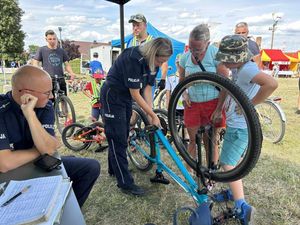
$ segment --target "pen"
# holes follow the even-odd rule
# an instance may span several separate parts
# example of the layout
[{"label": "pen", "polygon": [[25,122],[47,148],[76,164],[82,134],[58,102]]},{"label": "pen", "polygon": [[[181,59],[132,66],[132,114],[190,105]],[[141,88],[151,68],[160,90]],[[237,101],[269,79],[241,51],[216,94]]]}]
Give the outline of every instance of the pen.
[{"label": "pen", "polygon": [[29,185],[27,186],[18,193],[12,197],[4,203],[0,206],[2,207],[6,206],[14,200],[19,196],[27,191],[31,186]]}]

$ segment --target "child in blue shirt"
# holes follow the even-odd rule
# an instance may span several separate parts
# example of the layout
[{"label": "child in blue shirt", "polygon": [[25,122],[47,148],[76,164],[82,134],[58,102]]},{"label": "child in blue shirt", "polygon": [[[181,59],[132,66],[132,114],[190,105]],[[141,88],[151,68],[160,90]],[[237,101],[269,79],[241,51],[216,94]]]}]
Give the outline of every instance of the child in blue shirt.
[{"label": "child in blue shirt", "polygon": [[[252,55],[248,47],[248,39],[240,35],[230,35],[224,37],[221,42],[219,49],[216,55],[216,60],[221,61],[228,69],[237,69],[237,72],[233,74],[233,80],[246,94],[251,100],[254,105],[261,103],[277,88],[277,81],[272,77],[260,71],[256,63],[251,61]],[[247,124],[244,117],[239,111],[236,105],[230,105],[226,112],[226,130],[220,158],[220,162],[224,170],[228,171],[234,168],[240,160],[248,144],[248,133]],[[242,179],[228,183],[233,194],[228,190],[226,191],[228,199],[233,199],[235,202],[235,209],[238,217],[243,225],[252,224],[254,211],[255,209],[246,202],[244,196]],[[215,195],[217,201],[220,195]]]}]

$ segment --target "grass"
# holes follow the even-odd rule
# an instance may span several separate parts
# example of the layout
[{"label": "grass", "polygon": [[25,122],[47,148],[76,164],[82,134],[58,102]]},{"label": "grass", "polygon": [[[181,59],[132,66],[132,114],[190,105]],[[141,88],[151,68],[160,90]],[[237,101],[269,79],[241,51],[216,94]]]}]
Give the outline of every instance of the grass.
[{"label": "grass", "polygon": [[[300,220],[300,143],[299,132],[300,116],[295,113],[298,94],[298,80],[294,78],[279,78],[279,87],[274,94],[283,98],[281,105],[287,117],[286,132],[284,139],[278,144],[273,144],[264,142],[261,156],[257,165],[249,175],[244,179],[245,193],[247,201],[256,208],[256,224],[283,225],[298,224]],[[144,187],[148,190],[148,194],[144,197],[134,197],[125,195],[118,190],[115,179],[108,176],[107,167],[107,152],[99,153],[94,153],[92,147],[87,151],[75,153],[62,146],[59,151],[63,155],[74,155],[93,158],[99,160],[101,167],[101,174],[82,210],[87,224],[90,225],[116,225],[120,224],[129,225],[143,225],[148,222],[158,225],[172,224],[172,217],[175,210],[179,207],[188,205],[194,206],[192,198],[185,193],[178,184],[172,181],[170,185],[154,185],[150,183],[149,179],[154,173],[154,169],[146,173],[137,171],[129,161],[129,165],[136,183]],[[70,96],[75,106],[77,116],[81,122],[86,123],[88,119],[90,111],[90,106],[86,97],[82,93],[70,94]],[[218,184],[218,189],[225,184]],[[226,224],[237,224],[233,221]]]}]

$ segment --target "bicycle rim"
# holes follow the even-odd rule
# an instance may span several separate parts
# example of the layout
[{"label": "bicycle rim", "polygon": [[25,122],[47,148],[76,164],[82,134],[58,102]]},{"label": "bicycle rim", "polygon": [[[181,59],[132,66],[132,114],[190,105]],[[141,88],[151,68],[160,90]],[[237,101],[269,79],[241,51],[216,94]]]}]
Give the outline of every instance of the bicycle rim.
[{"label": "bicycle rim", "polygon": [[258,111],[260,123],[261,123],[262,131],[264,139],[273,143],[278,143],[283,139],[285,132],[285,122],[281,114],[281,112],[276,104],[268,100],[256,106],[257,111]]},{"label": "bicycle rim", "polygon": [[[228,79],[213,73],[204,72],[191,75],[178,85],[173,92],[171,97],[168,114],[170,130],[173,137],[175,145],[183,158],[191,168],[197,171],[201,171],[206,178],[217,181],[224,182],[228,182],[240,179],[249,173],[255,165],[259,157],[261,148],[262,136],[260,125],[255,109],[248,98],[241,89]],[[194,154],[185,146],[178,132],[176,122],[176,107],[181,97],[186,93],[198,101],[189,112],[189,117],[184,117],[190,120],[185,122],[192,137],[190,135],[190,143],[198,143],[197,148],[193,148]],[[226,93],[222,107],[224,114],[226,111],[226,131],[223,142],[227,144],[223,148],[219,140],[219,131],[215,128],[206,112],[210,110],[214,113],[215,106],[209,109],[204,107],[201,103],[210,101],[205,107],[209,106],[215,98],[217,103],[220,91]],[[235,129],[230,129],[229,126],[234,120],[234,116],[237,116],[240,120],[245,121],[241,125],[242,134],[238,133],[232,133]],[[221,159],[227,165],[233,164],[234,167],[225,171],[220,164]],[[228,152],[235,155],[235,163],[231,162],[230,158],[226,160],[226,156]],[[233,135],[243,135],[237,140],[241,140],[241,143],[231,142]],[[203,133],[199,132],[199,123],[202,123]],[[207,127],[213,128],[211,134],[207,134],[209,129]],[[201,121],[200,119],[198,111],[201,112]],[[213,161],[215,167],[210,167]],[[190,109],[186,107],[185,112]],[[208,142],[210,142],[210,148]]]},{"label": "bicycle rim", "polygon": [[80,151],[87,148],[91,145],[91,144],[92,143],[87,141],[91,139],[87,137],[89,135],[83,135],[91,129],[83,125],[78,123],[74,123],[64,128],[64,129],[62,133],[62,140],[65,146],[71,150],[76,151]]},{"label": "bicycle rim", "polygon": [[128,146],[128,150],[127,148],[128,155],[131,161],[135,166],[138,169],[142,171],[147,171],[151,169],[153,165],[151,161],[146,158],[142,152],[143,151],[148,155],[152,155],[151,150],[150,143],[148,135],[146,135],[145,126],[149,125],[149,123],[145,115],[142,111],[138,106],[133,105],[132,115],[131,119],[129,137]]},{"label": "bicycle rim", "polygon": [[159,96],[158,105],[159,109],[167,109],[166,100],[166,89],[162,91],[161,92]]},{"label": "bicycle rim", "polygon": [[60,134],[61,133],[62,134],[63,129],[67,126],[71,124],[76,122],[76,117],[74,107],[70,99],[66,96],[59,96],[55,101],[54,108],[56,124],[56,126]]}]

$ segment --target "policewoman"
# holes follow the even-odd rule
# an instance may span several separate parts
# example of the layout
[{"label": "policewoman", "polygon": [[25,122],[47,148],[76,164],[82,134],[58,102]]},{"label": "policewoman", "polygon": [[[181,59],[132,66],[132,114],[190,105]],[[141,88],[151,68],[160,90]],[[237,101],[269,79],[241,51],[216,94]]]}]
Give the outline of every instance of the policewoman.
[{"label": "policewoman", "polygon": [[[138,104],[148,116],[151,124],[160,126],[159,119],[152,109],[152,93],[151,89],[154,84],[158,69],[164,62],[166,62],[173,53],[171,41],[166,38],[157,38],[148,42],[141,46],[133,47],[125,49],[117,59],[109,71],[106,81],[101,90],[101,101],[103,112],[103,116],[105,123],[105,129],[106,135],[109,145],[109,152],[108,156],[109,170],[110,175],[116,176],[119,187],[125,194],[142,195],[146,192],[142,188],[136,185],[128,169],[128,164],[126,152],[128,141],[129,129],[129,125],[132,112],[132,99]],[[142,97],[140,90],[144,93]]]}]

